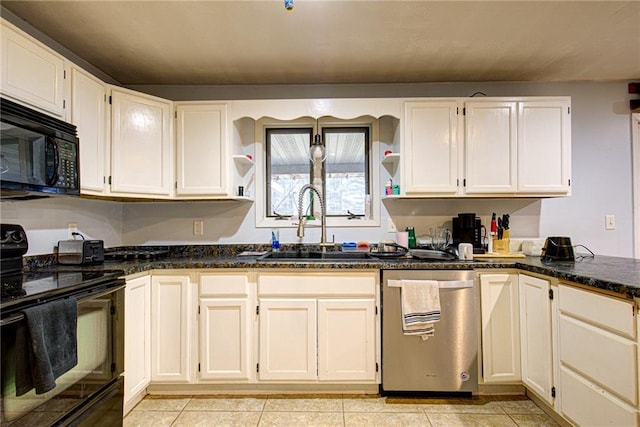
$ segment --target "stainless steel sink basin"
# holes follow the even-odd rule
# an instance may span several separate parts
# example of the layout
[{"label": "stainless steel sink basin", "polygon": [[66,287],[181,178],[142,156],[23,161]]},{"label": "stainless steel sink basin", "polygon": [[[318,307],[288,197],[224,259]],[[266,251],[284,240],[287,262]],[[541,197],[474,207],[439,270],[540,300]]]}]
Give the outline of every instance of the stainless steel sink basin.
[{"label": "stainless steel sink basin", "polygon": [[307,260],[312,261],[337,261],[360,260],[370,259],[368,252],[328,252],[324,253],[320,252],[270,252],[258,258],[258,260],[267,261]]}]

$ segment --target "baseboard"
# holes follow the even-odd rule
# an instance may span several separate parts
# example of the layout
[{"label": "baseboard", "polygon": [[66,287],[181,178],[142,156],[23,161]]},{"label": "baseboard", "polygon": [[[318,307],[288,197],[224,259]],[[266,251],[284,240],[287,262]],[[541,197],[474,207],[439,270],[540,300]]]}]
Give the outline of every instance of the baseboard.
[{"label": "baseboard", "polygon": [[519,384],[478,384],[478,395],[526,395],[526,389],[523,385]]},{"label": "baseboard", "polygon": [[155,395],[228,395],[232,394],[237,395],[293,394],[351,394],[355,395],[372,394],[378,394],[378,384],[312,384],[314,385],[306,384],[152,384],[147,389],[148,394]]}]

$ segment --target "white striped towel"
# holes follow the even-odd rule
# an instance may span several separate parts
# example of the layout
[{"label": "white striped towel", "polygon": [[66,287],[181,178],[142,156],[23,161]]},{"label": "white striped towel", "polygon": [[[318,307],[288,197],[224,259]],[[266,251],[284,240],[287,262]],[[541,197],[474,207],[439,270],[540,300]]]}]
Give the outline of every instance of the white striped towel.
[{"label": "white striped towel", "polygon": [[434,335],[435,331],[434,324],[440,320],[441,312],[438,281],[430,280],[402,280],[401,289],[402,322],[403,332],[406,335],[420,335],[425,340]]}]

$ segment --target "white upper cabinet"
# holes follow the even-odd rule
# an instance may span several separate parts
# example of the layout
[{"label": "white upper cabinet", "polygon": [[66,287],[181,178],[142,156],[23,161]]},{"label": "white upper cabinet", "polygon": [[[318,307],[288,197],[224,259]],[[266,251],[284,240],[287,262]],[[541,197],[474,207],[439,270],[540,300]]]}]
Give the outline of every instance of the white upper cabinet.
[{"label": "white upper cabinet", "polygon": [[22,33],[14,30],[12,26],[4,21],[0,27],[1,45],[0,91],[3,95],[60,118],[65,119],[64,100],[64,58]]},{"label": "white upper cabinet", "polygon": [[422,197],[555,196],[568,195],[570,191],[571,136],[569,96],[546,98],[474,98],[418,100],[405,102],[403,137],[401,148],[401,192],[408,197]]},{"label": "white upper cabinet", "polygon": [[558,100],[534,100],[518,102],[518,191],[526,193],[546,193],[569,194],[570,190],[571,166],[571,131],[570,100],[568,97]]},{"label": "white upper cabinet", "polygon": [[168,197],[172,195],[173,171],[173,156],[170,118],[172,109],[172,102],[162,99],[115,87],[111,92],[112,99],[111,168],[111,192],[125,196],[152,197]]},{"label": "white upper cabinet", "polygon": [[405,115],[404,136],[401,146],[401,162],[403,177],[400,190],[408,195],[429,195],[452,196],[458,193],[459,147],[459,132],[458,115],[459,105],[457,100],[441,100],[439,101],[411,101],[405,103]]},{"label": "white upper cabinet", "polygon": [[106,104],[106,97],[107,87],[103,82],[73,66],[71,70],[71,123],[77,126],[78,135],[80,142],[80,173],[81,193],[86,194],[102,195],[106,188],[106,179],[105,168],[108,157],[107,147],[106,126],[107,111]]},{"label": "white upper cabinet", "polygon": [[464,192],[468,194],[503,193],[513,193],[516,189],[516,135],[517,117],[516,102],[500,101],[481,101],[470,101],[465,103],[465,174],[463,182]]},{"label": "white upper cabinet", "polygon": [[176,191],[176,196],[229,196],[228,182],[227,127],[227,105],[219,103],[191,103],[176,105],[177,186]]}]

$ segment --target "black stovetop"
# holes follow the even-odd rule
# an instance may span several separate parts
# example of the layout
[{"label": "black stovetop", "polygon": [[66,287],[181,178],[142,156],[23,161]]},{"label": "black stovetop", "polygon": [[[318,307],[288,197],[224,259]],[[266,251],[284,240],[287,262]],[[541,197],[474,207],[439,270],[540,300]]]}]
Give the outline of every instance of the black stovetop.
[{"label": "black stovetop", "polygon": [[124,274],[121,270],[104,270],[94,271],[82,270],[52,269],[48,270],[5,274],[0,277],[1,285],[0,311],[4,314],[9,310],[20,309],[30,305],[65,296],[90,291],[115,281]]},{"label": "black stovetop", "polygon": [[141,248],[137,249],[123,249],[105,252],[104,257],[105,261],[119,261],[142,260],[146,260],[146,261],[159,259],[167,257],[169,253],[168,249],[154,248]]}]

